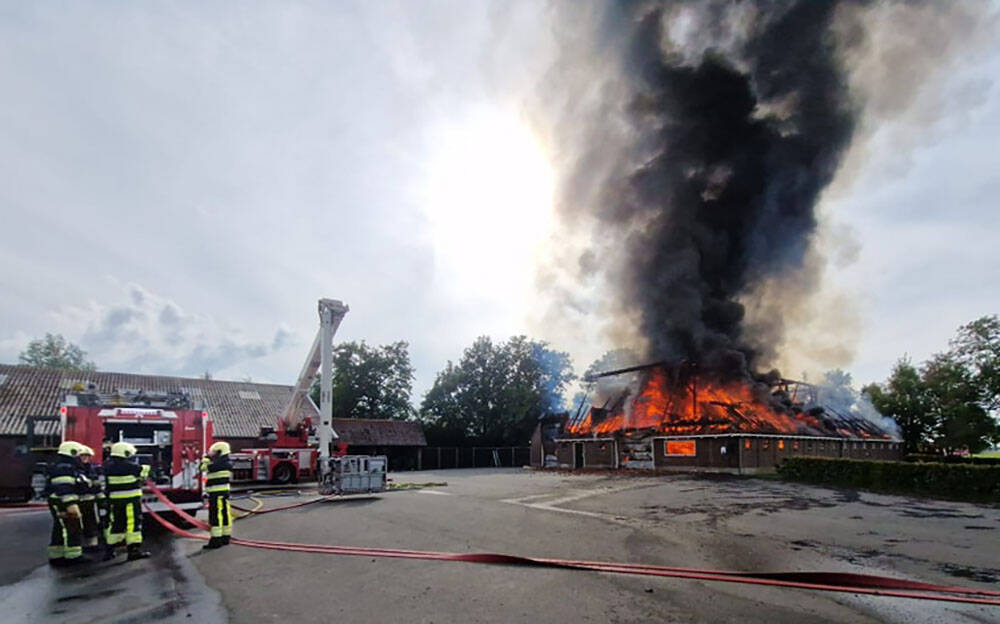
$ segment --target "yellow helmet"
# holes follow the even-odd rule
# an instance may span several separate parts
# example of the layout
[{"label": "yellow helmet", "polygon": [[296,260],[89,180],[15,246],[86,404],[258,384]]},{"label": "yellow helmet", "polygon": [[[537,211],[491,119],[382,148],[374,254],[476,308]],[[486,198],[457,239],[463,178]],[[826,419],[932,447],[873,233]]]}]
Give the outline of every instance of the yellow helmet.
[{"label": "yellow helmet", "polygon": [[57,450],[58,454],[72,457],[76,457],[81,454],[83,446],[75,441],[66,441],[61,443]]},{"label": "yellow helmet", "polygon": [[110,455],[112,456],[124,458],[129,458],[135,455],[137,451],[134,445],[126,442],[118,442],[111,445]]},{"label": "yellow helmet", "polygon": [[86,445],[81,444],[79,452],[80,455],[86,455],[93,456],[95,455],[94,450],[90,447]]},{"label": "yellow helmet", "polygon": [[209,454],[228,455],[231,450],[229,443],[223,441],[219,441],[212,444],[209,449]]}]

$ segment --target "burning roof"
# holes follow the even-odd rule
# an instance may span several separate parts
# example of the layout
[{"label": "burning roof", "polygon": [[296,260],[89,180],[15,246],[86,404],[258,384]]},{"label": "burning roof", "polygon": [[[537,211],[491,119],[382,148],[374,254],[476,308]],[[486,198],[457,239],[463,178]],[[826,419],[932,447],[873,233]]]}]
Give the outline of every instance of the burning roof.
[{"label": "burning roof", "polygon": [[858,411],[819,404],[820,394],[817,386],[778,378],[723,377],[705,372],[691,362],[673,363],[659,362],[604,374],[594,379],[596,386],[589,409],[579,411],[567,424],[565,434],[580,437],[647,432],[656,435],[695,435],[737,433],[777,434],[850,438],[893,439],[893,434]]}]

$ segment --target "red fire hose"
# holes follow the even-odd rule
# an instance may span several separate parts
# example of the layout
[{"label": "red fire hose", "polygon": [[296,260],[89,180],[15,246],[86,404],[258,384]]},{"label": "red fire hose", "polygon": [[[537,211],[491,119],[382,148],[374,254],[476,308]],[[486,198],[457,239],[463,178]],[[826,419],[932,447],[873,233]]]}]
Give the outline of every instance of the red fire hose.
[{"label": "red fire hose", "polygon": [[[333,555],[378,557],[558,568],[596,571],[600,572],[737,583],[883,596],[1000,606],[1000,599],[991,599],[984,596],[1000,597],[1000,591],[983,590],[932,584],[895,578],[849,573],[805,572],[755,573],[684,568],[637,564],[527,557],[490,553],[475,553],[471,554],[294,543],[233,538],[231,543],[243,546],[275,550]],[[160,501],[186,521],[203,530],[209,530],[208,524],[195,518],[174,504],[153,484],[150,489]],[[206,540],[207,537],[177,527],[150,509],[147,504],[146,509],[157,522],[176,535],[187,538]],[[329,498],[324,498],[285,507],[297,507]]]}]

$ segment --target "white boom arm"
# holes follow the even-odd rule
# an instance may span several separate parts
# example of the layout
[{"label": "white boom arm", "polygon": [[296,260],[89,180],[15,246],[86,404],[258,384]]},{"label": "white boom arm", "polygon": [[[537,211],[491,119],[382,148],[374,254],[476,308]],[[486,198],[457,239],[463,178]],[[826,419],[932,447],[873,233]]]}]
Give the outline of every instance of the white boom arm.
[{"label": "white boom arm", "polygon": [[295,429],[301,422],[300,407],[308,395],[317,371],[321,369],[320,392],[320,404],[321,418],[317,428],[320,460],[328,459],[330,442],[338,437],[331,424],[332,420],[332,340],[349,307],[338,300],[320,299],[318,305],[320,320],[320,327],[294,388],[293,393],[280,419],[286,429]]}]

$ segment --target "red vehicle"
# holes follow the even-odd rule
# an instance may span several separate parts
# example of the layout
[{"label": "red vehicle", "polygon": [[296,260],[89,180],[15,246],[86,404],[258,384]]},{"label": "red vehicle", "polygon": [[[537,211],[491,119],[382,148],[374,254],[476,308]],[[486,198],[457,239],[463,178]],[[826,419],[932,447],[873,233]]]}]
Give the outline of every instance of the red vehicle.
[{"label": "red vehicle", "polygon": [[[107,395],[87,391],[67,395],[60,412],[64,440],[74,440],[95,449],[94,463],[101,464],[106,459],[110,445],[121,440],[135,445],[140,463],[150,465],[150,477],[175,504],[192,512],[202,507],[202,497],[199,464],[212,440],[212,423],[207,412],[194,408],[189,396],[182,393],[163,393],[151,394],[140,391],[130,391]],[[165,506],[152,495],[144,492],[143,499],[154,511],[166,510]]]},{"label": "red vehicle", "polygon": [[[263,448],[248,448],[231,454],[234,482],[269,482],[277,484],[286,484],[304,480],[315,480],[317,476],[317,464],[319,452],[314,436],[309,433],[314,430],[310,419],[306,419],[300,424],[301,436],[297,430],[290,432],[285,430],[281,422],[276,430],[268,427],[261,430],[261,437],[269,444]],[[347,445],[335,442],[333,456],[346,456]]]},{"label": "red vehicle", "polygon": [[[319,479],[329,472],[330,457],[344,457],[347,451],[347,445],[333,442],[337,436],[331,425],[332,353],[332,338],[348,310],[347,306],[338,300],[320,299],[318,306],[321,325],[301,371],[289,402],[277,420],[276,427],[263,427],[260,438],[266,442],[266,447],[245,449],[231,454],[234,481],[263,481],[281,484],[291,483],[300,479]],[[320,388],[322,406],[320,423],[314,423],[310,417],[302,415],[302,404],[311,400],[308,396],[317,372],[321,369]]]}]

